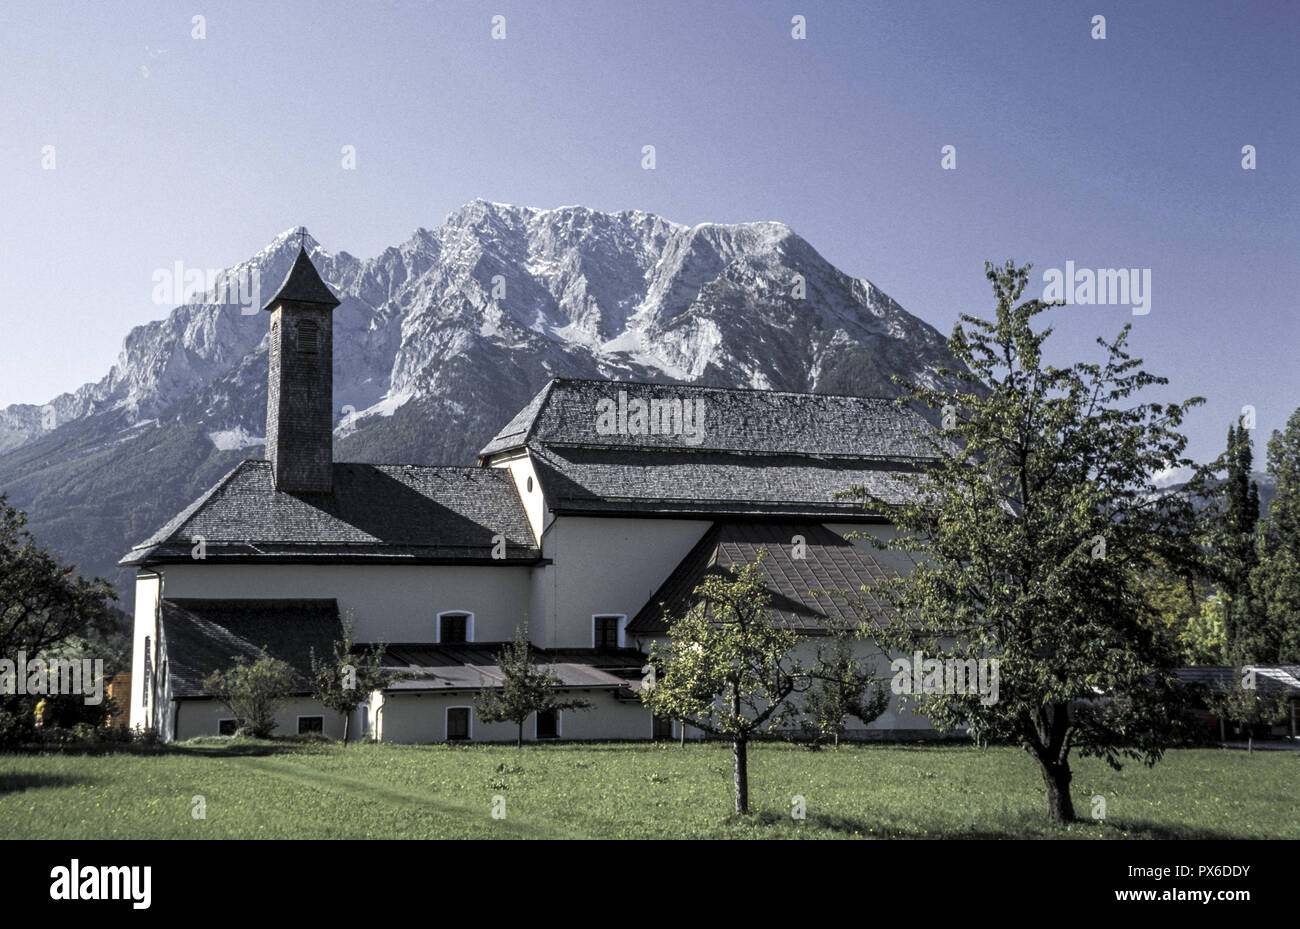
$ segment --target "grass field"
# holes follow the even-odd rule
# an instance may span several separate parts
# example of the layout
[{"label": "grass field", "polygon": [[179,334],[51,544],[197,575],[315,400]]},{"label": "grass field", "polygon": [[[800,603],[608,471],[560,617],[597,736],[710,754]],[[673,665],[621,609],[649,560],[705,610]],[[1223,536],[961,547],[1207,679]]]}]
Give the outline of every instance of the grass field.
[{"label": "grass field", "polygon": [[[1118,774],[1096,760],[1075,759],[1073,797],[1078,814],[1088,818],[1093,795],[1105,796],[1108,818],[1055,829],[1044,818],[1041,780],[1032,761],[1018,748],[925,745],[849,746],[815,752],[796,746],[769,743],[750,748],[752,816],[731,816],[730,748],[720,745],[639,744],[511,746],[411,746],[209,740],[152,752],[0,754],[0,833],[6,838],[678,838],[887,838],[1047,837],[1089,839],[1154,838],[1300,838],[1300,752],[1172,751],[1153,769],[1131,764]],[[796,822],[789,813],[792,796],[806,797],[806,820]],[[492,818],[493,796],[505,797],[505,819]],[[206,819],[193,817],[195,796],[202,796]]]}]

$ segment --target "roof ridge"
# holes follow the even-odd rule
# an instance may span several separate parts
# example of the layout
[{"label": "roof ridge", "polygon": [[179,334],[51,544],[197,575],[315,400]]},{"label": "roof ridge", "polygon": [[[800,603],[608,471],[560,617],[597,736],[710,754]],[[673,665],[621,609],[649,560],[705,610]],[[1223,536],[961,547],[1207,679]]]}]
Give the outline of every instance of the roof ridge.
[{"label": "roof ridge", "polygon": [[666,382],[569,377],[554,377],[548,383],[547,387],[557,382],[660,387],[685,388],[716,391],[726,393],[750,393],[782,396],[811,397],[832,399],[869,400],[881,400],[906,405],[902,398],[895,396],[864,394],[846,394],[824,393],[813,391],[794,391],[771,388],[743,387],[730,387],[706,384],[696,384],[681,382]]}]

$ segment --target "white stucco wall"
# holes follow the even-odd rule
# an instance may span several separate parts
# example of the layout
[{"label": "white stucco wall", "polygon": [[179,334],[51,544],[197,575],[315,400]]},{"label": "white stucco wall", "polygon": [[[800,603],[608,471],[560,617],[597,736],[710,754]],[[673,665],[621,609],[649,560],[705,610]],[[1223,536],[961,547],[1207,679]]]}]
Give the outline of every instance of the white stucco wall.
[{"label": "white stucco wall", "polygon": [[[471,707],[471,742],[514,742],[518,730],[514,723],[484,723],[473,708],[476,693],[428,694],[390,694],[384,699],[379,722],[379,734],[382,741],[413,744],[440,742],[446,740],[446,710],[450,707]],[[560,740],[600,740],[649,739],[652,734],[652,716],[638,701],[617,701],[609,692],[573,692],[564,693],[564,697],[582,697],[593,704],[590,710],[561,710]],[[535,741],[536,724],[535,715],[524,722],[524,741]]]},{"label": "white stucco wall", "polygon": [[[218,724],[220,719],[232,717],[229,709],[216,700],[181,700],[179,704],[176,719],[176,741],[183,741],[199,736],[214,736],[219,734]],[[295,698],[287,701],[281,706],[275,716],[277,727],[274,731],[274,737],[297,735],[298,716],[323,716],[324,736],[333,739],[341,739],[343,734],[343,722],[342,715],[326,709],[318,702],[308,699]],[[355,729],[351,736],[356,739]]]},{"label": "white stucco wall", "polygon": [[[145,643],[148,638],[150,650],[155,653],[151,661],[156,661],[157,630],[156,625],[157,610],[162,588],[161,578],[148,572],[140,572],[136,579],[129,723],[132,728],[150,728],[153,695],[149,706],[144,705],[144,695],[146,684],[144,671]],[[155,663],[152,671],[157,671]]]},{"label": "white stucco wall", "polygon": [[512,476],[534,535],[535,541],[540,545],[543,532],[550,518],[532,460],[528,452],[524,450],[493,458],[490,462],[489,467],[509,470]]},{"label": "white stucco wall", "polygon": [[449,611],[473,612],[475,641],[498,642],[511,640],[516,625],[528,621],[530,589],[528,566],[306,565],[227,565],[195,563],[163,566],[167,598],[336,598],[342,620],[353,620],[355,641],[435,642],[437,614]]},{"label": "white stucco wall", "polygon": [[554,564],[538,569],[533,589],[537,619],[532,640],[541,647],[592,647],[593,615],[625,614],[629,622],[712,524],[711,520],[641,519],[562,516],[555,519],[544,534],[543,552]]}]

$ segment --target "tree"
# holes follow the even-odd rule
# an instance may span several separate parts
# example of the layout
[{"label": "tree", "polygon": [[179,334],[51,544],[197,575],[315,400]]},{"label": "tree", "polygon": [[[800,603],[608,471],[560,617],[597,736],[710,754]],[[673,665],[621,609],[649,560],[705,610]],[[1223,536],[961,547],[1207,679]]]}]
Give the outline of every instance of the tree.
[{"label": "tree", "polygon": [[1286,721],[1289,708],[1285,691],[1278,690],[1265,693],[1258,689],[1255,672],[1244,668],[1241,680],[1234,687],[1212,691],[1206,697],[1206,705],[1220,720],[1221,731],[1224,721],[1230,722],[1246,729],[1248,737],[1248,748],[1253,748],[1254,727],[1275,725]]},{"label": "tree", "polygon": [[769,597],[759,563],[767,552],[760,550],[757,561],[736,571],[709,575],[694,593],[700,600],[676,619],[670,619],[668,646],[651,645],[649,664],[659,670],[652,684],[642,689],[642,700],[657,715],[681,719],[712,735],[730,739],[733,749],[734,808],[737,814],[749,813],[747,751],[749,742],[762,731],[799,717],[801,711],[791,698],[809,688],[810,676],[792,654],[799,640],[795,631],[775,625],[768,611]]},{"label": "tree", "polygon": [[251,661],[245,656],[238,657],[230,668],[224,671],[214,671],[204,680],[203,689],[215,697],[228,708],[237,721],[238,730],[259,738],[269,738],[276,727],[275,714],[284,698],[293,692],[295,675],[292,668],[285,662],[270,656],[264,649],[259,657]]},{"label": "tree", "polygon": [[[29,661],[79,635],[94,635],[113,626],[109,613],[116,596],[108,582],[102,578],[86,579],[76,574],[74,566],[62,563],[54,553],[39,545],[26,528],[26,516],[0,495],[0,654],[17,663],[21,651]],[[13,693],[0,693],[0,744],[18,743],[32,734],[34,699]]]},{"label": "tree", "polygon": [[1227,476],[1223,486],[1220,506],[1215,508],[1214,558],[1221,589],[1227,598],[1226,633],[1228,654],[1231,659],[1244,662],[1262,660],[1260,652],[1266,648],[1261,612],[1251,594],[1249,579],[1257,563],[1256,531],[1259,515],[1258,487],[1251,477],[1253,458],[1249,433],[1242,425],[1235,424],[1229,427],[1226,455]]},{"label": "tree", "polygon": [[874,589],[897,614],[879,633],[882,644],[909,652],[919,649],[943,660],[998,659],[1001,687],[995,703],[969,692],[927,694],[918,700],[921,711],[944,730],[968,723],[974,736],[1013,739],[1037,761],[1044,781],[1047,814],[1054,823],[1072,821],[1070,753],[1100,757],[1117,770],[1125,757],[1153,765],[1179,733],[1172,707],[1181,703],[1168,636],[1161,636],[1139,584],[1141,564],[1152,555],[1179,569],[1196,561],[1193,509],[1185,494],[1158,492],[1150,476],[1170,467],[1192,467],[1179,426],[1197,397],[1180,404],[1125,404],[1133,393],[1167,381],[1149,374],[1126,351],[1128,325],[1110,342],[1099,338],[1103,360],[1058,367],[1047,362],[1043,349],[1052,327],[1035,330],[1033,321],[1055,304],[1022,299],[1030,267],[985,265],[997,304],[993,321],[962,314],[948,345],[967,370],[950,372],[966,382],[954,392],[902,382],[904,398],[939,412],[944,426],[928,435],[931,456],[917,473],[897,475],[914,492],[908,502],[894,508],[860,488],[853,491],[875,512],[889,511],[900,532],[886,547],[910,552],[919,565],[907,576],[883,582]]},{"label": "tree", "polygon": [[818,738],[831,738],[837,748],[848,717],[854,717],[866,726],[876,719],[889,707],[889,692],[876,679],[874,675],[854,653],[854,638],[848,630],[832,631],[832,639],[828,649],[818,651],[818,670],[811,672],[811,683],[803,697],[804,726]]},{"label": "tree", "polygon": [[6,497],[0,494],[0,654],[13,655],[24,649],[31,658],[41,651],[89,628],[107,628],[113,625],[107,611],[116,597],[108,581],[101,578],[87,579],[75,574],[74,566],[61,563],[55,554],[38,545],[26,528],[26,515],[8,504]]},{"label": "tree", "polygon": [[1191,665],[1223,665],[1226,661],[1227,640],[1226,635],[1228,601],[1220,591],[1201,601],[1197,614],[1192,617],[1182,636],[1184,652]]},{"label": "tree", "polygon": [[350,618],[344,623],[342,638],[334,642],[332,660],[318,659],[313,647],[310,651],[311,679],[314,697],[325,706],[343,715],[343,744],[348,743],[351,713],[374,691],[385,687],[404,676],[401,672],[388,670],[382,665],[386,647],[382,642],[369,651],[358,652],[353,641],[354,624]]},{"label": "tree", "polygon": [[1300,663],[1300,408],[1289,417],[1283,431],[1273,433],[1267,448],[1267,470],[1275,481],[1277,494],[1270,504],[1267,517],[1261,521],[1258,532],[1258,563],[1250,578],[1252,591],[1265,616],[1265,633],[1261,638],[1259,660],[1280,663]]},{"label": "tree", "polygon": [[475,709],[480,719],[486,722],[514,722],[517,727],[517,746],[523,746],[523,722],[533,713],[548,713],[568,709],[586,710],[592,705],[584,699],[561,699],[558,690],[560,682],[549,667],[541,667],[533,661],[533,651],[528,639],[526,627],[518,626],[513,641],[502,648],[497,660],[503,676],[500,688],[482,688],[475,703]]}]

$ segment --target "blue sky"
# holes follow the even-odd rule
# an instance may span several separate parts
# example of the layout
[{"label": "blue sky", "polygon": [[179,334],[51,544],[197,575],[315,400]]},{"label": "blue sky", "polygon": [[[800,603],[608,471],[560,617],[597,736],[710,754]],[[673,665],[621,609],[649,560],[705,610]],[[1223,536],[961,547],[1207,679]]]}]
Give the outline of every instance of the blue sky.
[{"label": "blue sky", "polygon": [[[106,374],[129,327],[166,314],[151,301],[153,271],[173,266],[225,267],[249,256],[286,228],[305,223],[326,248],[368,258],[476,197],[545,208],[576,203],[603,210],[644,209],[682,223],[782,220],[848,273],[867,278],[946,335],[960,312],[991,312],[983,261],[1013,258],[1043,268],[1151,268],[1151,313],[1141,317],[1120,306],[1074,306],[1055,312],[1061,359],[1090,353],[1093,340],[1132,320],[1135,352],[1172,381],[1168,400],[1199,393],[1211,401],[1188,424],[1198,458],[1217,454],[1229,423],[1244,404],[1256,407],[1261,439],[1300,404],[1297,313],[1300,195],[1300,3],[974,2],[471,2],[51,4],[7,1],[0,9],[0,281],[5,347],[0,355],[0,404],[40,401]],[[957,170],[941,170],[941,146],[956,146]],[[506,16],[506,40],[490,39],[492,15]],[[791,39],[792,15],[806,16],[807,40]],[[641,147],[656,146],[657,169],[641,170]],[[1258,169],[1243,171],[1241,147],[1256,146]],[[356,170],[341,169],[341,146],[356,146]],[[1106,15],[1106,40],[1091,39],[1093,15]],[[206,39],[191,39],[193,14],[206,16]],[[43,146],[55,145],[56,169],[42,170]]]}]

